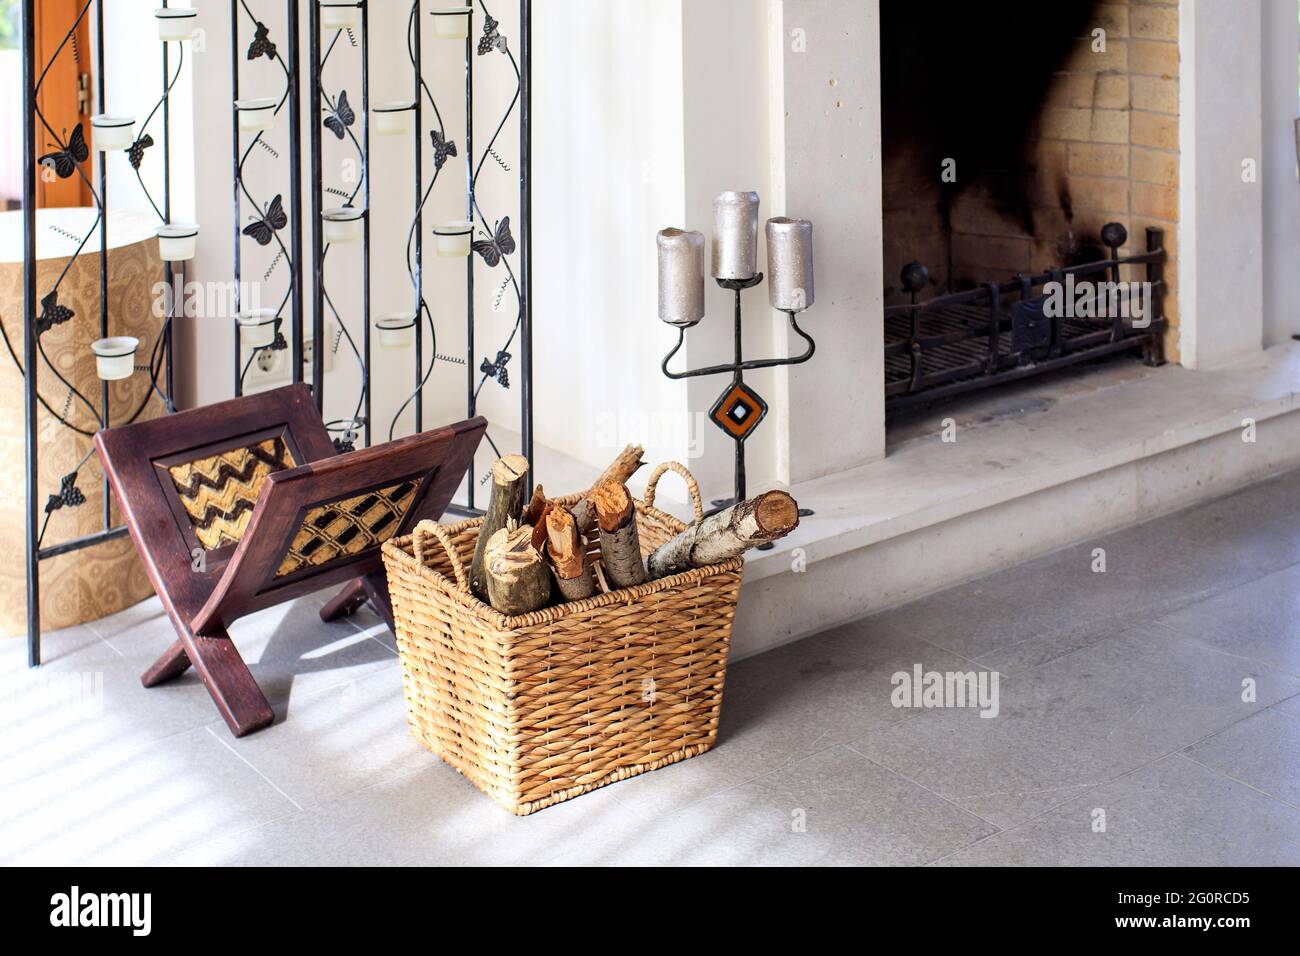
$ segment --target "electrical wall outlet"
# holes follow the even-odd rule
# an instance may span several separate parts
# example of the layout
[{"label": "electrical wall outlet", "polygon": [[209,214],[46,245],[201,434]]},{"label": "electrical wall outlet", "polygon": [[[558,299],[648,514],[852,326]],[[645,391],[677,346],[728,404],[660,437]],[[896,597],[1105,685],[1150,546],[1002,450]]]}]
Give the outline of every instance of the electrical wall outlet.
[{"label": "electrical wall outlet", "polygon": [[[251,392],[259,391],[286,384],[290,381],[290,350],[261,349],[248,367],[244,380],[245,390]],[[333,345],[337,335],[337,325],[332,321],[327,321],[324,328],[324,339],[327,346],[322,358],[325,373],[332,371],[336,354]],[[304,380],[310,381],[315,342],[313,338],[305,338],[302,355]],[[242,361],[247,363],[252,350],[243,349]],[[341,344],[339,348],[347,347]]]},{"label": "electrical wall outlet", "polygon": [[[244,376],[244,390],[250,392],[259,391],[289,383],[290,364],[288,350],[259,349],[248,366]],[[247,363],[252,350],[244,349],[241,364]]]},{"label": "electrical wall outlet", "polygon": [[[327,373],[333,370],[336,352],[334,345],[337,335],[337,329],[334,321],[325,321],[323,330],[326,346],[323,355],[323,370]],[[303,358],[304,378],[310,380],[314,355],[315,343],[313,338],[308,337],[304,339],[303,352]],[[339,348],[346,347],[340,344]]]}]

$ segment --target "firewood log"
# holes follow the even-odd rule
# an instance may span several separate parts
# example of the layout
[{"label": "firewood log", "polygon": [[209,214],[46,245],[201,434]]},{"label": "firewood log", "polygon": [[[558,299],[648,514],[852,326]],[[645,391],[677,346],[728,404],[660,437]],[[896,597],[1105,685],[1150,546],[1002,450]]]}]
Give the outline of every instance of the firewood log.
[{"label": "firewood log", "polygon": [[735,505],[692,525],[654,551],[647,560],[648,573],[652,580],[691,569],[711,565],[739,555],[751,547],[783,537],[798,525],[798,505],[790,495],[782,491],[769,491]]},{"label": "firewood log", "polygon": [[532,526],[533,530],[532,546],[544,557],[546,556],[545,548],[547,537],[545,518],[553,504],[545,495],[542,485],[538,484],[535,488],[527,506],[524,510],[520,523]]},{"label": "firewood log", "polygon": [[472,592],[483,601],[489,599],[484,569],[484,554],[488,542],[497,531],[505,527],[508,520],[520,521],[527,493],[526,481],[529,465],[526,457],[516,454],[511,454],[497,460],[492,467],[492,488],[488,507],[480,528],[470,572],[470,583]]},{"label": "firewood log", "polygon": [[494,533],[486,546],[484,566],[489,602],[494,609],[508,615],[524,614],[546,606],[551,600],[551,571],[541,556],[532,545],[532,526],[518,525],[512,521]]},{"label": "firewood log", "polygon": [[542,485],[538,484],[534,489],[531,497],[522,514],[520,524],[528,524],[536,528],[541,520],[547,501]]},{"label": "firewood log", "polygon": [[550,561],[557,585],[565,600],[572,601],[592,596],[596,591],[596,583],[592,566],[585,561],[585,544],[571,512],[564,507],[556,505],[548,510],[546,516],[546,529],[547,537],[546,554]]},{"label": "firewood log", "polygon": [[623,588],[643,583],[648,579],[641,555],[634,503],[625,485],[620,482],[606,481],[593,488],[589,498],[597,518],[601,551],[601,559],[608,582],[614,588]]},{"label": "firewood log", "polygon": [[[608,481],[624,484],[644,463],[641,459],[644,452],[642,445],[628,445],[605,470],[592,486],[593,489]],[[593,529],[597,520],[588,500],[585,499],[573,505],[572,512],[580,531],[585,533]]]}]

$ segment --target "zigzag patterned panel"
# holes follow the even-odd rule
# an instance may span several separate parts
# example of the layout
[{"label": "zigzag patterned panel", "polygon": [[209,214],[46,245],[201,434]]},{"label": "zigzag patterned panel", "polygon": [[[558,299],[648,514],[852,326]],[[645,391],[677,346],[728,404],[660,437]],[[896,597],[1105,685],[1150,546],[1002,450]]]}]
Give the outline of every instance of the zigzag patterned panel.
[{"label": "zigzag patterned panel", "polygon": [[226,451],[220,454],[173,466],[168,470],[200,544],[208,550],[239,541],[250,519],[263,481],[270,473],[296,466],[293,456],[281,438],[277,437],[251,445]]},{"label": "zigzag patterned panel", "polygon": [[338,558],[351,556],[380,545],[390,537],[399,526],[418,488],[418,481],[406,481],[390,487],[308,510],[276,574],[277,578],[307,567],[318,567]]}]

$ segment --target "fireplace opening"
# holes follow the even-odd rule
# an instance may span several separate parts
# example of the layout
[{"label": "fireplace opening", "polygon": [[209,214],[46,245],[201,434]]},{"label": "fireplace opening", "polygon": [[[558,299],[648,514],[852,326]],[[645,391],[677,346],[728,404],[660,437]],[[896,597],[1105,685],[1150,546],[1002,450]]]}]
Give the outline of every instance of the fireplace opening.
[{"label": "fireplace opening", "polygon": [[983,387],[1128,353],[1158,365],[1175,339],[1176,309],[1169,256],[1177,220],[1177,6],[1080,0],[1051,3],[1012,0],[991,9],[984,5],[888,0],[881,4],[883,219],[884,230],[886,407],[890,413]]}]

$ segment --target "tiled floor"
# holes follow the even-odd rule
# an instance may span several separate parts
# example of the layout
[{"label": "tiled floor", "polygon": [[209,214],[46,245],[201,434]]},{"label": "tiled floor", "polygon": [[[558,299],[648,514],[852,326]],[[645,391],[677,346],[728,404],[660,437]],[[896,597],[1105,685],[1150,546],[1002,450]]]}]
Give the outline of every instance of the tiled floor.
[{"label": "tiled floor", "polygon": [[[243,741],[230,738],[193,673],[165,687],[144,691],[137,676],[172,639],[154,600],[97,624],[47,636],[47,667],[28,671],[21,640],[0,642],[0,863],[371,864],[481,863],[1300,864],[1300,472],[1198,508],[1101,539],[734,665],[729,673],[719,745],[709,754],[595,792],[523,819],[502,811],[407,737],[393,638],[367,610],[352,621],[321,625],[313,599],[261,613],[236,625],[234,637],[282,719]],[[893,706],[891,676],[919,665],[928,671],[999,670],[998,716],[986,719],[970,708],[903,709]],[[1097,547],[1105,549],[1106,572],[1092,571]]]}]

